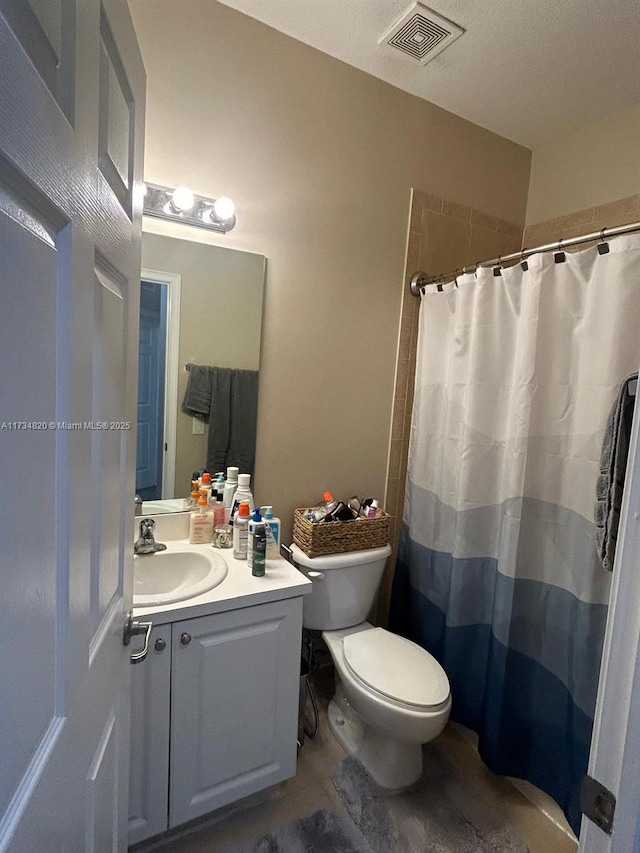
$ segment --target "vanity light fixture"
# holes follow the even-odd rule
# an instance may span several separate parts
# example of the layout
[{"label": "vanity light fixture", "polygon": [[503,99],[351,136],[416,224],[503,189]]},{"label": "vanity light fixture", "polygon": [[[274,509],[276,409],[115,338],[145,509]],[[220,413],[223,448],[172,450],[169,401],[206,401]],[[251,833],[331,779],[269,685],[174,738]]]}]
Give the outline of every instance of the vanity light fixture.
[{"label": "vanity light fixture", "polygon": [[212,199],[197,195],[184,185],[174,189],[147,183],[144,199],[144,214],[172,221],[178,221],[191,225],[226,234],[236,226],[235,206],[231,199],[224,197]]}]

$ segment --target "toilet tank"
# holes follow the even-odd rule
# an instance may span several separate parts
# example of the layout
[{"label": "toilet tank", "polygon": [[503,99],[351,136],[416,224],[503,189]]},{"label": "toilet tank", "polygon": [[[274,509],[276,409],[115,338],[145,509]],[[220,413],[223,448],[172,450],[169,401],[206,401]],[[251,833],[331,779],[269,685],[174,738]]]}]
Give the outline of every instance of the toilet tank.
[{"label": "toilet tank", "polygon": [[303,626],[309,629],[324,630],[334,630],[349,627],[365,621],[373,604],[391,548],[387,545],[381,548],[311,558],[293,544],[291,550],[294,563],[313,583],[312,594],[304,596],[303,615]]}]

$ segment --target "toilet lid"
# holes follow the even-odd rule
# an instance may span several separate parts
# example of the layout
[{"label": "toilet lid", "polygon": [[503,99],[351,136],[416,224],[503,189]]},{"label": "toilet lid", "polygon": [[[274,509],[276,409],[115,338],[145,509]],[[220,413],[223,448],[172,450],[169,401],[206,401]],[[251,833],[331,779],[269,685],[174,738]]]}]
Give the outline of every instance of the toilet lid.
[{"label": "toilet lid", "polygon": [[351,672],[365,684],[380,694],[402,703],[422,708],[440,705],[446,701],[450,692],[447,676],[438,662],[425,650],[416,644],[379,627],[346,636],[343,641],[344,658]]}]

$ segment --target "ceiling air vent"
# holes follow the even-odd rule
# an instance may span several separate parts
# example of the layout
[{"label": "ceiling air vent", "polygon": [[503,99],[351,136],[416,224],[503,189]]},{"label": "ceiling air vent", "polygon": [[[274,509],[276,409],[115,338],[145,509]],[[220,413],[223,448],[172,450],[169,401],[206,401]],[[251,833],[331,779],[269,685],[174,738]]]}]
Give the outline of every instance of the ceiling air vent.
[{"label": "ceiling air vent", "polygon": [[422,64],[426,64],[464,32],[462,28],[444,18],[420,3],[414,3],[381,38],[377,44],[385,44],[413,58]]}]

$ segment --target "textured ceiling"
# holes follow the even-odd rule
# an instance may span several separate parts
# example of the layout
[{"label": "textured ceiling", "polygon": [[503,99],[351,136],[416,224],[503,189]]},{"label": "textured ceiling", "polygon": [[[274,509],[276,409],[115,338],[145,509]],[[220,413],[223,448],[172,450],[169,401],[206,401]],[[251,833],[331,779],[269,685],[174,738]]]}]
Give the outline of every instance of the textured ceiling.
[{"label": "textured ceiling", "polygon": [[463,35],[425,66],[377,42],[411,4],[402,0],[221,0],[223,3],[324,52],[516,142],[534,149],[573,129],[640,102],[640,0],[435,0],[427,0],[427,6],[465,30]]}]

